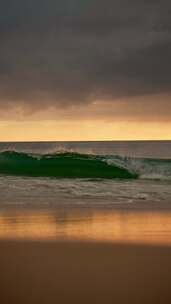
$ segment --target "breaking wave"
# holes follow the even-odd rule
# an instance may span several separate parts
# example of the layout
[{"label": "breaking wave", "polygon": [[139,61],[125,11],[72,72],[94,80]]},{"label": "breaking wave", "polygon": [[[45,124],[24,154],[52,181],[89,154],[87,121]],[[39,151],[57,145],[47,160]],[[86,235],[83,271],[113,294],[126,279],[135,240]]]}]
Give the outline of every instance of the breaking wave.
[{"label": "breaking wave", "polygon": [[4,151],[0,153],[0,174],[24,176],[64,178],[99,178],[112,179],[116,178],[121,179],[141,178],[158,179],[171,179],[171,160],[159,159],[152,159],[124,157],[112,155],[105,155],[83,154],[72,152],[62,152],[46,154],[38,154],[13,151]]}]

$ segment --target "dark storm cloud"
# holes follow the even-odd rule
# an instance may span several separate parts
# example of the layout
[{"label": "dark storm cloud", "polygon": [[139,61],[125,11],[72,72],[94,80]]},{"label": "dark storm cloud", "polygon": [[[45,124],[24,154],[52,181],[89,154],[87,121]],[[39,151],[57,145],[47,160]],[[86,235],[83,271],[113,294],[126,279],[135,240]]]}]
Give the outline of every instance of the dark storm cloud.
[{"label": "dark storm cloud", "polygon": [[65,0],[61,1],[55,0],[1,0],[0,5],[0,102],[1,108],[10,107],[15,107],[16,103],[20,103],[34,110],[44,108],[53,105],[63,107],[92,102],[97,99],[108,99],[115,103],[115,98],[130,97],[140,96],[171,93],[171,4],[170,0],[93,0]]}]

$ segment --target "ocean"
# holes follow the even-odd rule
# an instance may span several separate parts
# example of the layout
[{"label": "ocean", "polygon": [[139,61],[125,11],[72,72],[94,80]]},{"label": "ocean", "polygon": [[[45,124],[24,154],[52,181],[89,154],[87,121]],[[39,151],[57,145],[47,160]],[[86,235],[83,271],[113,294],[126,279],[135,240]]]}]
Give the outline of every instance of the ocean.
[{"label": "ocean", "polygon": [[0,238],[45,239],[66,239],[129,242],[162,242],[171,244],[171,141],[113,141],[109,142],[46,142],[0,143]]},{"label": "ocean", "polygon": [[109,142],[46,142],[0,143],[0,205],[42,205],[82,205],[90,207],[100,205],[106,207],[115,206],[131,208],[137,208],[145,206],[147,208],[155,207],[162,208],[171,206],[171,141],[122,141],[118,142],[113,141]]}]

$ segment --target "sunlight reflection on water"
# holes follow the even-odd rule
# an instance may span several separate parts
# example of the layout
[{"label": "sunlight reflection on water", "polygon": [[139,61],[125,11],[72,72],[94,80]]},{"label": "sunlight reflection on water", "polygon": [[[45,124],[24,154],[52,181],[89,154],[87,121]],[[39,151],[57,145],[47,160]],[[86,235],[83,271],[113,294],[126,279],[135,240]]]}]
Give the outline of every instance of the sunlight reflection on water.
[{"label": "sunlight reflection on water", "polygon": [[32,209],[28,210],[22,209],[14,210],[0,210],[0,239],[24,239],[47,240],[71,240],[94,241],[121,242],[152,243],[171,244],[171,211],[131,211],[115,210],[79,209],[68,209],[34,210]]}]

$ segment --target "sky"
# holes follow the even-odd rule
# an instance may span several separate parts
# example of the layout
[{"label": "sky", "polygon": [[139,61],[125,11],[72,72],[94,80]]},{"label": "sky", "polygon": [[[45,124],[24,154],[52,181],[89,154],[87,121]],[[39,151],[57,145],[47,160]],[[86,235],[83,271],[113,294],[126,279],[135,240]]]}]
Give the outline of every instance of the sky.
[{"label": "sky", "polygon": [[14,140],[66,140],[165,139],[171,139],[171,0],[165,0],[24,0],[6,0],[0,2],[0,140],[5,141]]}]

